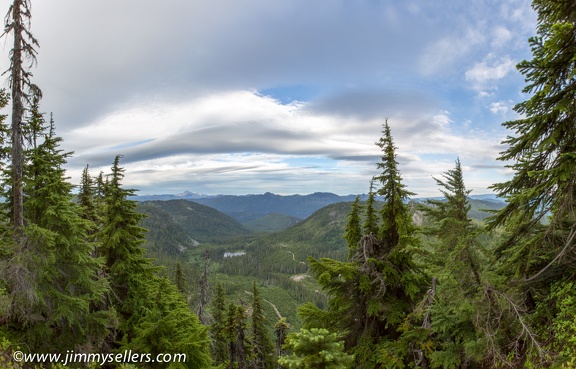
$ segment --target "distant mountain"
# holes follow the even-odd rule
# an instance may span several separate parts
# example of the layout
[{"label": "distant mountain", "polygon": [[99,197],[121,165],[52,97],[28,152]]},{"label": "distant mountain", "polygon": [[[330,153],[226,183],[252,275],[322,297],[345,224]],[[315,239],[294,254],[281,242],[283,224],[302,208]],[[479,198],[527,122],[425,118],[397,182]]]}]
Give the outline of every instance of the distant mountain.
[{"label": "distant mountain", "polygon": [[[281,230],[295,224],[296,219],[305,219],[318,210],[329,205],[342,202],[352,202],[357,195],[340,196],[332,193],[319,192],[307,195],[294,195],[284,196],[271,193],[242,195],[209,195],[186,191],[184,193],[176,194],[150,195],[132,197],[138,201],[162,201],[185,200],[213,208],[233,218],[239,222],[245,224],[245,228],[258,232],[269,232]],[[490,213],[482,210],[498,210],[505,206],[505,202],[493,194],[470,195],[470,201],[472,208],[470,215],[473,219],[484,220]],[[433,197],[429,198],[417,198],[410,200],[419,203],[425,203],[427,199],[441,200],[443,197]],[[366,199],[367,195],[360,195],[362,201]]]},{"label": "distant mountain", "polygon": [[179,194],[163,194],[141,195],[131,196],[129,199],[139,201],[163,201],[183,199],[186,200],[193,200],[203,198],[208,198],[213,196],[206,194],[186,191]]},{"label": "distant mountain", "polygon": [[147,216],[141,225],[149,230],[147,237],[149,247],[170,254],[177,254],[187,248],[206,242],[218,242],[233,237],[250,234],[252,232],[237,221],[213,208],[185,200],[171,200],[167,201],[145,201],[138,204],[137,210]]},{"label": "distant mountain", "polygon": [[221,195],[207,198],[195,199],[192,201],[212,207],[232,217],[241,222],[249,222],[270,214],[276,213],[298,218],[305,219],[317,210],[331,204],[342,202],[346,202],[353,201],[357,195],[340,196],[332,193],[323,193],[319,192],[307,195],[297,195],[283,196],[268,192],[264,194],[239,196],[227,195]]},{"label": "distant mountain", "polygon": [[283,230],[292,226],[301,221],[302,219],[283,214],[273,213],[248,222],[242,223],[245,227],[255,232],[266,233],[275,232]]}]

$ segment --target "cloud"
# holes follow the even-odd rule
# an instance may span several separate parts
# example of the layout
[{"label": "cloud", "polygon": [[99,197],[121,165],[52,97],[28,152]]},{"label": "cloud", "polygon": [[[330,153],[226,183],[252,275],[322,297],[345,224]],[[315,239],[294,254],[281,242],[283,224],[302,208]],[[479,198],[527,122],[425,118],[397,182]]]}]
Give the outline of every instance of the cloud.
[{"label": "cloud", "polygon": [[489,108],[492,113],[499,115],[507,115],[505,114],[512,110],[510,109],[513,105],[513,101],[509,100],[510,101],[500,101],[491,103]]},{"label": "cloud", "polygon": [[[264,0],[228,1],[172,0],[168,3],[151,0],[94,0],[78,1],[55,0],[34,3],[32,31],[41,43],[34,79],[44,91],[43,111],[54,112],[58,133],[64,137],[63,148],[77,151],[67,164],[74,179],[87,162],[96,171],[107,170],[114,156],[123,153],[129,184],[149,192],[195,190],[202,192],[253,192],[259,189],[301,192],[310,187],[349,194],[351,188],[365,189],[380,153],[374,143],[380,137],[383,120],[389,118],[405,178],[409,186],[436,187],[430,177],[448,165],[456,155],[470,159],[470,166],[493,161],[499,149],[490,133],[498,124],[490,115],[489,108],[501,114],[512,104],[510,91],[520,91],[521,78],[510,78],[510,65],[530,49],[519,41],[533,33],[535,19],[528,0],[483,0],[431,2]],[[443,161],[431,156],[446,155]],[[473,98],[480,91],[482,99]]]},{"label": "cloud", "polygon": [[[69,163],[77,178],[81,168],[89,163],[95,172],[107,170],[115,155],[122,154],[130,185],[152,193],[154,188],[177,188],[212,193],[232,189],[219,182],[230,181],[238,186],[235,193],[246,190],[250,182],[254,186],[262,186],[266,183],[274,184],[279,192],[290,193],[289,188],[301,188],[325,181],[320,187],[338,193],[348,193],[345,188],[360,185],[376,174],[375,165],[381,154],[374,143],[380,138],[383,119],[365,120],[363,114],[346,116],[339,114],[329,115],[313,103],[298,103],[285,105],[270,97],[261,95],[254,91],[229,91],[165,105],[147,105],[118,110],[88,126],[77,128],[68,135],[65,146],[77,151]],[[451,131],[450,126],[454,123],[449,112],[425,109],[423,105],[410,114],[391,117],[389,121],[398,151],[398,160],[406,170],[405,179],[410,183],[420,178],[432,178],[434,168],[424,157],[429,154],[449,154],[452,158],[458,156],[472,160],[493,160],[499,148],[490,137],[481,135],[461,136]],[[301,182],[279,185],[280,181]],[[308,165],[305,158],[316,158]]]},{"label": "cloud", "polygon": [[489,55],[481,62],[477,63],[469,70],[465,72],[465,76],[466,80],[472,82],[475,86],[477,88],[483,87],[490,83],[504,78],[511,72],[515,70],[515,65],[516,63],[507,56],[496,59],[493,55]]}]

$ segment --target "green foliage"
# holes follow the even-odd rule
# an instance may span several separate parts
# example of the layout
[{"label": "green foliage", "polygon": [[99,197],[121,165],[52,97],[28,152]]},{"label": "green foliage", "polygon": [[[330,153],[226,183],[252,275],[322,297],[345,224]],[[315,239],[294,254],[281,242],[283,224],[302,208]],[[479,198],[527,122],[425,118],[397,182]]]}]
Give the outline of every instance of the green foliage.
[{"label": "green foliage", "polygon": [[151,363],[149,368],[209,368],[211,363],[210,353],[208,349],[209,343],[206,328],[201,325],[196,315],[191,312],[181,294],[175,286],[166,279],[156,277],[151,281],[140,286],[141,290],[138,294],[141,298],[134,310],[133,320],[138,322],[135,331],[134,339],[130,342],[126,342],[118,351],[130,350],[143,353],[150,353],[154,357],[162,353],[177,353],[186,354],[186,363]]},{"label": "green foliage", "polygon": [[254,351],[252,367],[256,369],[272,369],[275,367],[276,359],[274,353],[274,347],[270,338],[270,334],[266,324],[267,320],[262,306],[263,302],[255,282],[253,284],[253,296],[251,320],[252,324],[252,346]]},{"label": "green foliage", "polygon": [[[419,247],[409,207],[405,203],[411,193],[405,190],[395,159],[394,146],[387,122],[384,126],[383,137],[377,144],[383,150],[382,161],[377,167],[382,170],[382,174],[374,178],[383,185],[376,193],[384,197],[378,234],[361,235],[358,202],[354,203],[348,219],[348,225],[345,236],[348,240],[349,256],[347,261],[341,261],[325,258],[318,260],[310,257],[309,262],[310,270],[329,298],[328,309],[323,310],[309,304],[299,308],[299,314],[305,322],[305,328],[314,327],[328,328],[338,332],[342,332],[347,352],[355,354],[355,368],[373,368],[378,367],[374,353],[379,347],[400,337],[400,328],[403,321],[412,310],[426,281],[421,269],[413,260],[412,252]],[[370,224],[365,230],[375,227]]]},{"label": "green foliage", "polygon": [[362,236],[361,226],[360,211],[360,206],[359,204],[360,198],[358,195],[352,205],[350,212],[348,216],[346,227],[344,234],[344,239],[346,239],[349,251],[349,258],[355,252]]},{"label": "green foliage", "polygon": [[[503,124],[515,133],[504,141],[507,147],[499,159],[513,162],[509,167],[515,172],[511,180],[493,185],[494,190],[508,201],[508,205],[491,219],[491,228],[504,227],[506,239],[495,252],[501,265],[500,273],[508,277],[508,284],[515,287],[509,294],[518,296],[515,301],[523,321],[529,320],[541,304],[554,298],[554,288],[562,288],[573,282],[576,271],[573,261],[576,256],[576,249],[573,242],[576,231],[576,211],[574,205],[574,190],[576,183],[576,131],[574,127],[574,116],[576,109],[574,104],[576,37],[574,3],[568,2],[533,0],[533,7],[538,14],[537,35],[529,40],[532,50],[532,59],[519,62],[518,69],[525,76],[527,84],[523,91],[530,94],[530,98],[516,105],[514,109],[521,118]],[[536,365],[543,365],[547,361],[539,343],[533,339],[529,339],[523,350],[515,358],[519,363],[531,352],[536,352],[542,363],[535,360]],[[550,322],[563,320],[562,309],[556,309],[541,320],[533,320],[537,330],[545,330]]]},{"label": "green foliage", "polygon": [[225,331],[227,339],[229,359],[228,363],[228,367],[231,368],[246,369],[252,358],[253,349],[247,336],[246,311],[242,306],[232,303],[230,303],[227,308],[226,325]]},{"label": "green foliage", "polygon": [[212,302],[212,313],[213,321],[209,329],[211,341],[211,351],[215,364],[225,364],[229,358],[226,331],[226,317],[225,313],[226,309],[225,298],[225,292],[221,283],[216,284],[216,292],[215,297]]},{"label": "green foliage", "polygon": [[344,342],[340,340],[337,334],[331,333],[325,329],[312,328],[311,330],[302,329],[297,333],[292,333],[287,336],[284,349],[293,352],[288,356],[280,357],[278,361],[284,368],[291,369],[343,369],[352,368],[353,356],[344,352]]},{"label": "green foliage", "polygon": [[[150,259],[144,258],[145,250],[142,245],[145,241],[145,229],[138,225],[144,216],[136,211],[136,203],[126,198],[133,194],[134,190],[124,189],[121,184],[124,174],[124,169],[119,166],[120,157],[116,156],[112,168],[111,178],[104,188],[104,215],[102,227],[98,235],[100,242],[100,254],[106,261],[107,272],[110,279],[115,300],[114,304],[118,303],[122,306],[128,297],[130,291],[138,289],[142,281],[149,279],[154,273]],[[130,310],[120,311],[129,317]]]}]

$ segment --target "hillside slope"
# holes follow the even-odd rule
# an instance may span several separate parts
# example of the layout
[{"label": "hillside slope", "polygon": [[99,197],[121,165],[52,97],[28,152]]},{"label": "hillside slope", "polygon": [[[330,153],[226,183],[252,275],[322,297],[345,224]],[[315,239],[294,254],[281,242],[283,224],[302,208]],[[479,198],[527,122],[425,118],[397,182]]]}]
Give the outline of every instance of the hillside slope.
[{"label": "hillside slope", "polygon": [[220,242],[228,238],[252,233],[234,219],[210,207],[185,200],[170,200],[168,201],[148,201],[139,203],[137,210],[148,217],[143,221],[142,226],[149,229],[148,240],[160,245],[159,248],[174,251],[175,244],[185,247],[207,242]]}]

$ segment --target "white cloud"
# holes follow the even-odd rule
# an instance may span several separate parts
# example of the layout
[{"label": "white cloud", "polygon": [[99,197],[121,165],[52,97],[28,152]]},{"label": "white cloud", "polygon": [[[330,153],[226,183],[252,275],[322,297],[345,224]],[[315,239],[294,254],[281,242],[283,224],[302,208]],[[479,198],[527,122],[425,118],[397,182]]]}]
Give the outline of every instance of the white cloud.
[{"label": "white cloud", "polygon": [[494,55],[491,54],[481,62],[475,64],[472,68],[465,72],[465,77],[467,81],[471,81],[477,86],[484,86],[490,83],[504,78],[515,69],[515,62],[507,56],[496,59]]},{"label": "white cloud", "polygon": [[502,47],[506,45],[513,39],[513,35],[511,31],[510,31],[505,27],[501,26],[497,26],[492,32],[493,36],[492,46],[495,47]]},{"label": "white cloud", "polygon": [[[155,188],[162,188],[164,192],[190,190],[210,193],[223,192],[234,193],[264,191],[272,185],[277,193],[305,192],[304,188],[313,186],[337,193],[349,193],[351,186],[365,192],[365,183],[377,172],[374,165],[381,153],[374,143],[380,136],[382,119],[366,121],[360,117],[327,115],[308,109],[305,103],[285,105],[271,98],[249,91],[230,91],[173,103],[135,106],[113,112],[88,126],[78,128],[64,137],[67,150],[71,142],[76,155],[69,161],[73,179],[78,179],[82,167],[88,163],[95,173],[108,168],[115,155],[124,154],[123,163],[127,170],[126,182],[129,186],[142,189],[145,193],[158,192]],[[434,190],[434,184],[427,179],[439,174],[427,155],[446,155],[469,159],[475,163],[485,160],[493,160],[500,149],[491,137],[476,134],[472,136],[455,134],[450,128],[453,121],[448,111],[430,111],[420,110],[409,116],[394,116],[389,119],[405,181],[409,186],[424,182]],[[323,163],[310,165],[294,158],[314,157]]]},{"label": "white cloud", "polygon": [[475,46],[482,43],[485,38],[480,29],[469,28],[461,34],[451,34],[433,42],[424,51],[420,59],[421,72],[426,76],[430,76],[436,74],[443,74],[447,71],[452,71],[455,64],[472,52]]},{"label": "white cloud", "polygon": [[491,103],[489,109],[492,113],[499,115],[504,115],[510,111],[511,111],[511,107],[513,106],[513,102],[514,101],[511,100],[507,101],[500,101]]}]

